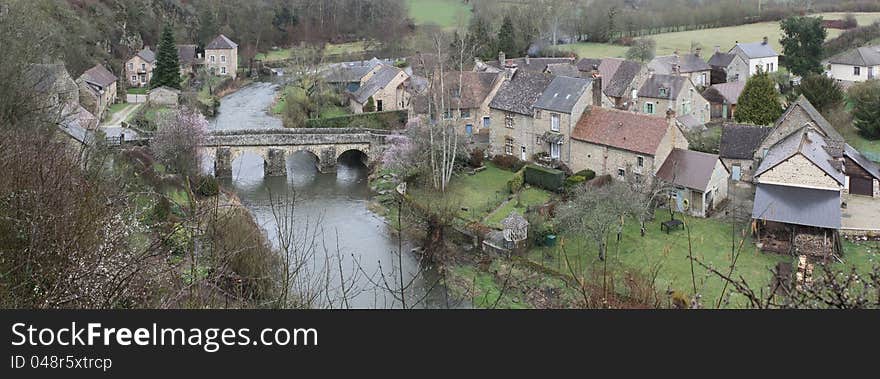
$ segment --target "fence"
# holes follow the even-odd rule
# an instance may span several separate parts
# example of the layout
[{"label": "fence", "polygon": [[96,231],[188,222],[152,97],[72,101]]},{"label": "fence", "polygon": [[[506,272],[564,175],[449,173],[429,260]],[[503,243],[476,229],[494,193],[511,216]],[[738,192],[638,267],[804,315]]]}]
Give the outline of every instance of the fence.
[{"label": "fence", "polygon": [[145,94],[126,94],[126,102],[132,104],[139,104],[147,102],[147,95]]}]

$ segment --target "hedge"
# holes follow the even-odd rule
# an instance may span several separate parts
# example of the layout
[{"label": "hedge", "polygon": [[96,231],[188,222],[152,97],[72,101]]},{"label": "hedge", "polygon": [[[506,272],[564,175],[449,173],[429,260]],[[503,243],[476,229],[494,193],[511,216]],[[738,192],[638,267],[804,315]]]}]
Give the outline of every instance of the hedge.
[{"label": "hedge", "polygon": [[407,111],[402,110],[400,111],[389,111],[366,113],[326,118],[309,119],[306,123],[306,128],[357,128],[380,129],[401,129],[406,126],[407,118]]},{"label": "hedge", "polygon": [[564,175],[563,171],[530,165],[525,167],[524,176],[524,181],[529,184],[551,191],[556,191],[563,187],[564,181]]}]

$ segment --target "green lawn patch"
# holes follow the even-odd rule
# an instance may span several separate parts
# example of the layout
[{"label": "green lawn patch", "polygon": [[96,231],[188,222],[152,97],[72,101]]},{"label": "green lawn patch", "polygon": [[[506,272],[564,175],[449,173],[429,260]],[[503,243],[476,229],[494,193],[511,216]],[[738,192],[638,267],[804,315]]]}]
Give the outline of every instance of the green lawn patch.
[{"label": "green lawn patch", "polygon": [[866,275],[876,266],[880,265],[880,242],[874,241],[864,241],[854,242],[843,239],[843,255],[842,257],[843,263],[838,263],[836,268],[844,269],[845,268],[856,268],[862,275]]},{"label": "green lawn patch", "polygon": [[368,46],[367,41],[355,41],[353,42],[344,43],[336,44],[329,44],[325,45],[324,54],[329,56],[338,55],[342,55],[362,53],[366,51]]},{"label": "green lawn patch", "polygon": [[472,15],[471,8],[461,0],[407,0],[410,15],[417,25],[430,24],[435,24],[444,28],[453,28],[467,25]]},{"label": "green lawn patch", "polygon": [[255,55],[254,60],[261,60],[265,62],[269,62],[280,61],[288,59],[292,56],[292,48],[285,48],[283,49],[279,49],[273,50],[263,53],[259,53]]},{"label": "green lawn patch", "polygon": [[523,190],[512,199],[505,203],[489,215],[484,222],[487,226],[498,229],[502,229],[501,222],[514,212],[524,215],[528,207],[542,205],[548,202],[552,195],[547,191],[536,188],[528,188]]},{"label": "green lawn patch", "polygon": [[409,190],[413,200],[423,204],[439,203],[453,204],[459,209],[458,216],[467,221],[480,221],[509,197],[507,182],[513,177],[514,173],[497,167],[490,163],[486,163],[486,169],[473,175],[463,174],[453,179],[446,194],[440,195],[432,189],[413,188]]},{"label": "green lawn patch", "polygon": [[134,87],[132,88],[128,88],[127,91],[128,94],[143,95],[147,94],[149,88],[145,87]]},{"label": "green lawn patch", "polygon": [[841,132],[847,142],[854,148],[873,161],[880,163],[880,140],[870,140],[863,137],[855,127],[851,127],[841,131]]}]

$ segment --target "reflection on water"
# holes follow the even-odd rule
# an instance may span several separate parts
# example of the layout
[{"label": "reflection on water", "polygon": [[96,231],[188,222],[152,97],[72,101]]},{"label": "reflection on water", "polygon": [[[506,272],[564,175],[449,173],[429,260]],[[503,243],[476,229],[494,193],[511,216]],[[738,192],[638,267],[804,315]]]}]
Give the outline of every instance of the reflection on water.
[{"label": "reflection on water", "polygon": [[[371,195],[368,183],[368,170],[355,155],[345,154],[339,162],[336,173],[322,174],[315,168],[316,157],[309,152],[300,152],[287,156],[287,177],[263,178],[263,159],[254,153],[244,153],[233,161],[233,178],[224,180],[224,186],[234,190],[242,201],[252,212],[275,246],[279,246],[279,225],[285,225],[285,215],[290,214],[293,235],[301,240],[308,239],[317,224],[322,232],[315,238],[319,248],[315,271],[327,272],[326,253],[333,259],[341,256],[341,271],[336,260],[331,265],[332,281],[338,284],[340,275],[348,281],[356,281],[354,288],[348,292],[349,306],[359,308],[381,308],[400,307],[394,296],[375,284],[383,282],[381,273],[398,278],[398,240],[382,219],[368,210],[367,206]],[[280,120],[265,113],[274,97],[277,86],[265,83],[256,83],[222,99],[219,116],[212,122],[212,128],[223,129],[233,128],[280,127]],[[434,288],[437,281],[431,273],[420,273],[419,264],[408,243],[404,240],[402,263],[405,283],[416,277],[409,296],[420,299],[429,288]],[[426,307],[446,307],[445,292],[438,289],[431,292]],[[206,156],[203,168],[213,168],[213,162]],[[399,280],[389,279],[392,287],[399,288]],[[287,204],[274,211],[270,204]],[[293,204],[293,212],[289,212],[292,197],[296,200]],[[342,293],[336,285],[335,291]]]}]

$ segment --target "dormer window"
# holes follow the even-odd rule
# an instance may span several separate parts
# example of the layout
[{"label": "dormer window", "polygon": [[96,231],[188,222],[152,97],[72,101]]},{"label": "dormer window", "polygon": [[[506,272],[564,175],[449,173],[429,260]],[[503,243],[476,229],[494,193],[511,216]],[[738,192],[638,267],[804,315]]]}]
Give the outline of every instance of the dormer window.
[{"label": "dormer window", "polygon": [[659,95],[663,97],[668,96],[668,90],[665,88],[659,88]]}]

